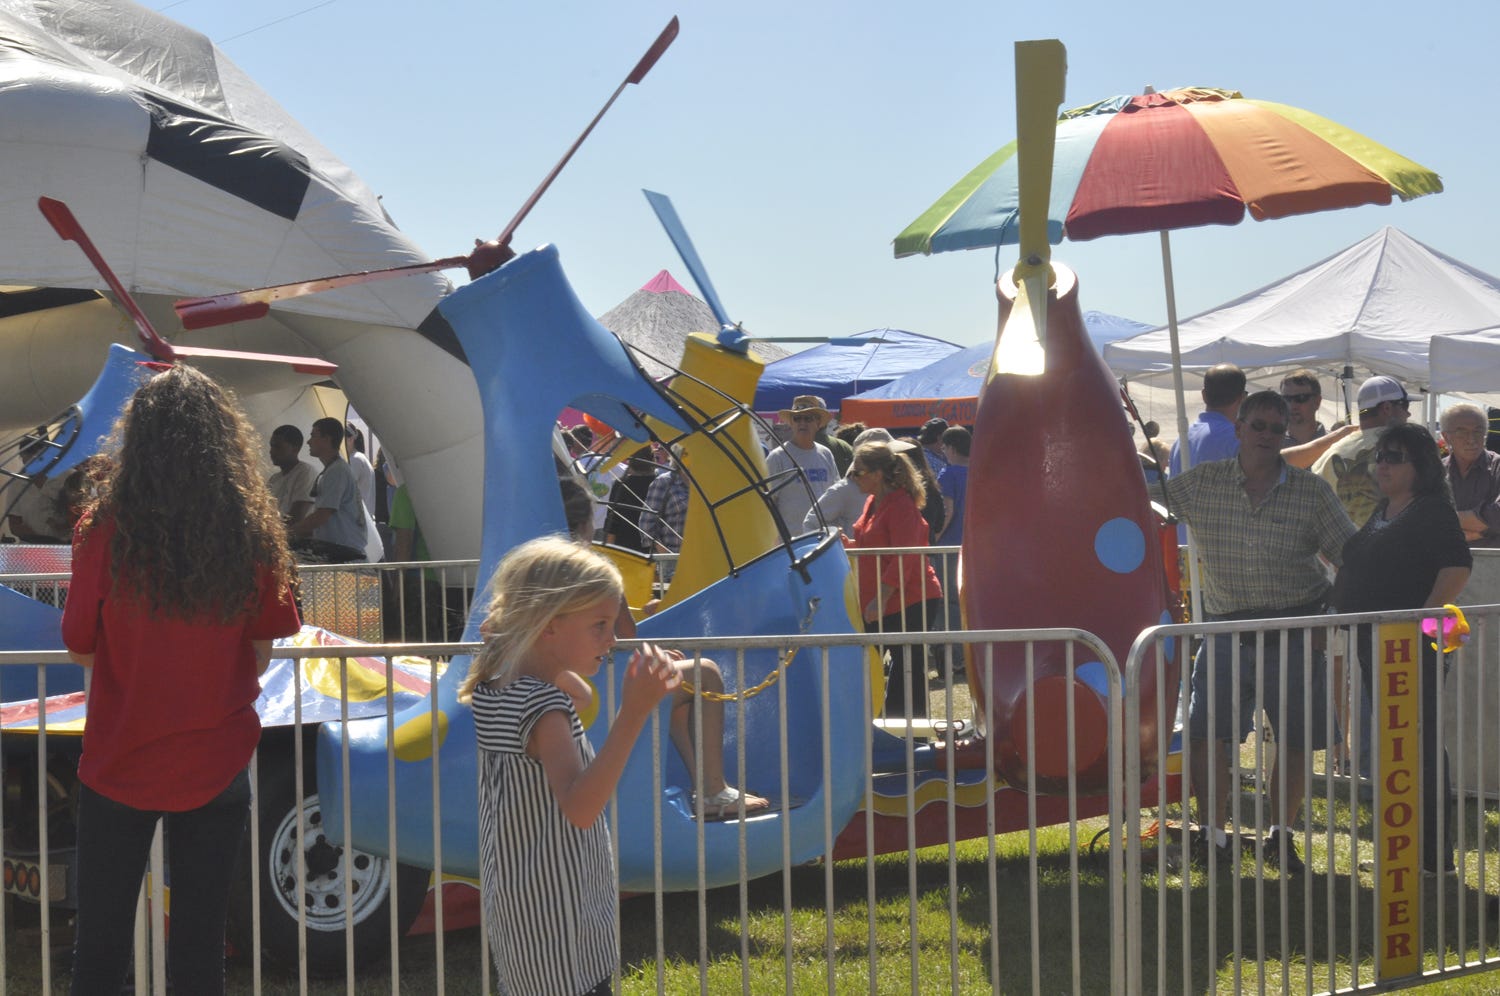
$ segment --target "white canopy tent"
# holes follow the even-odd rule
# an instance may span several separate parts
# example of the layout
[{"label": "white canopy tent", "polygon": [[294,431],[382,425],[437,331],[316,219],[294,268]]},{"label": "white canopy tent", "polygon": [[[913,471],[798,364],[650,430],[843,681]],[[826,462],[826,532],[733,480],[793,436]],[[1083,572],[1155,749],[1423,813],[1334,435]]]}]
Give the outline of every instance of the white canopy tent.
[{"label": "white canopy tent", "polygon": [[1500,395],[1500,326],[1464,334],[1436,336],[1431,340],[1429,356],[1429,380],[1433,393],[1460,393],[1472,396],[1487,396],[1492,404]]},{"label": "white canopy tent", "polygon": [[[1203,371],[1217,363],[1232,362],[1271,387],[1285,369],[1306,366],[1349,382],[1375,372],[1398,376],[1412,393],[1429,390],[1429,344],[1434,338],[1500,327],[1500,280],[1435,250],[1388,226],[1347,249],[1274,283],[1179,323],[1183,370]],[[1158,329],[1106,345],[1102,354],[1110,367],[1127,382],[1170,383],[1171,364],[1167,330]],[[1491,377],[1490,387],[1500,386],[1500,378]]]},{"label": "white canopy tent", "polygon": [[[482,469],[481,416],[476,385],[450,328],[434,308],[450,284],[433,273],[281,302],[265,318],[186,334],[170,308],[174,299],[421,261],[427,256],[397,230],[372,191],[205,37],[129,0],[0,0],[0,230],[0,431],[34,426],[77,400],[97,377],[111,342],[136,344],[131,324],[97,292],[104,286],[76,245],[61,240],[37,211],[39,195],[64,200],[165,338],[193,345],[323,357],[340,365],[334,378],[394,455],[406,474],[434,557],[473,557],[479,547]],[[306,426],[308,378],[275,365],[206,361],[198,365],[237,390],[264,433],[284,419]]]}]

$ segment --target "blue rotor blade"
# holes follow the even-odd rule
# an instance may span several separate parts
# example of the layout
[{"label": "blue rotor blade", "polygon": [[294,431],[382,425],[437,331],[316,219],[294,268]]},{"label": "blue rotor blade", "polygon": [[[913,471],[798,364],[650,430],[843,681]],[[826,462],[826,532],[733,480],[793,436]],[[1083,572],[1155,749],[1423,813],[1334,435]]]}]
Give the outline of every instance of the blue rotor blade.
[{"label": "blue rotor blade", "polygon": [[723,328],[734,327],[719,299],[694,246],[679,218],[669,198],[665,195],[647,190],[642,190],[669,238],[674,245],[708,306]]}]

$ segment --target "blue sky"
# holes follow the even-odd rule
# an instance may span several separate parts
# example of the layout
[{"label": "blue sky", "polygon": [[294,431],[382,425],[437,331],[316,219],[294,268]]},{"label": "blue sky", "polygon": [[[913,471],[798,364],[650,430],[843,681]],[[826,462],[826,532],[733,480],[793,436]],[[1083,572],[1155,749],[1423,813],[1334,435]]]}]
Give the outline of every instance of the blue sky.
[{"label": "blue sky", "polygon": [[[1443,0],[1419,6],[1332,1],[1139,8],[1091,3],[829,3],[495,2],[338,0],[225,43],[224,51],[375,189],[398,224],[432,256],[455,254],[498,232],[676,12],[682,33],[641,86],[629,87],[518,232],[517,247],[554,242],[581,300],[599,315],[665,268],[690,282],[639,191],[643,186],[671,195],[730,313],[757,336],[839,335],[889,325],[969,344],[994,336],[993,250],[894,260],[891,239],[968,170],[1015,135],[1012,41],[1060,37],[1070,53],[1066,107],[1153,86],[1209,85],[1308,108],[1381,142],[1442,174],[1446,192],[1414,202],[1172,234],[1179,317],[1188,317],[1324,258],[1388,224],[1492,274],[1500,274],[1492,177],[1500,152],[1491,106],[1500,10],[1491,0]],[[1158,237],[1140,235],[1057,246],[1053,255],[1080,273],[1082,306],[1157,324],[1166,318]],[[307,0],[245,5],[213,0],[182,0],[163,11],[218,41],[309,7]]]}]

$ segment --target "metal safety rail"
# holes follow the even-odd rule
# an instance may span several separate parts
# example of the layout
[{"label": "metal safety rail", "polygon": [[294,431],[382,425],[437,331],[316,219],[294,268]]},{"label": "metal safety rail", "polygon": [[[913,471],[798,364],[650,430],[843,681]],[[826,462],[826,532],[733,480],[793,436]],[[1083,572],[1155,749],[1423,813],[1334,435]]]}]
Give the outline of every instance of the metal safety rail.
[{"label": "metal safety rail", "polygon": [[[694,965],[700,991],[745,987],[776,964],[786,991],[875,989],[883,978],[899,971],[914,991],[958,991],[984,978],[994,991],[1028,988],[1096,992],[1103,968],[1097,946],[1080,944],[1080,927],[1103,918],[1122,926],[1124,855],[1111,847],[1103,876],[1089,856],[1090,833],[1120,840],[1119,794],[1094,821],[1073,820],[1055,832],[1037,824],[1038,795],[1011,788],[1030,825],[1011,843],[988,834],[967,846],[948,834],[945,851],[907,853],[905,857],[822,862],[814,869],[781,862],[779,911],[762,883],[739,878],[733,904],[708,887],[701,826],[697,856],[698,887],[689,900],[660,888],[661,844],[656,837],[657,887],[650,896],[626,900],[621,942],[632,978],[655,978],[657,991],[681,991],[685,964]],[[864,774],[863,796],[872,800],[884,783],[906,781],[910,789],[905,819],[954,826],[958,807],[975,805],[971,788],[979,786],[987,827],[996,827],[996,779],[991,755],[979,770],[960,771],[930,746],[918,742],[919,731],[943,739],[953,727],[899,718],[912,735],[894,739],[867,725],[863,750],[871,757],[878,740],[896,744],[900,763]],[[390,962],[355,964],[353,935],[345,933],[345,991],[371,985],[439,992],[492,992],[493,976],[482,931],[401,939],[395,922],[400,895],[392,895]],[[676,641],[690,659],[717,659],[731,688],[744,688],[746,653],[776,647],[787,666],[816,668],[829,694],[855,695],[872,714],[880,697],[867,664],[840,668],[833,648],[922,644],[929,636],[887,633],[827,637],[774,636]],[[47,813],[41,801],[33,818],[40,824],[39,941],[35,953],[7,949],[0,957],[0,988],[25,993],[67,977],[67,958],[55,955],[63,913],[49,907]],[[1111,674],[1110,725],[1117,732],[1121,714],[1118,673],[1106,648],[1081,630],[1041,630],[1016,632],[944,633],[943,644],[977,645],[984,668],[997,645],[1068,641],[1079,661],[1102,660]],[[160,853],[155,854],[142,902],[152,915],[138,920],[136,992],[165,992]],[[766,689],[778,712],[779,792],[772,805],[785,813],[805,803],[787,790],[793,766],[817,765],[826,774],[833,745],[827,741],[828,695],[819,705],[825,729],[820,758],[788,756],[786,684],[778,681]],[[441,658],[473,651],[473,646],[441,644],[331,647],[283,652],[293,658],[422,654]],[[257,992],[292,981],[281,970],[263,965],[257,942],[231,965],[231,991]],[[934,715],[971,720],[977,705],[951,677],[955,659],[945,655],[931,704]],[[834,854],[848,834],[865,854],[879,852],[869,808],[846,827],[835,824],[826,808],[821,814],[824,854]],[[0,653],[0,664],[38,664],[39,694],[45,694],[45,671],[65,659],[62,653]],[[308,918],[300,913],[298,992],[333,991],[307,973]],[[672,746],[659,711],[642,737],[657,768]],[[748,925],[770,919],[779,930],[778,956],[769,956]],[[355,852],[342,849],[344,908],[354,908]],[[809,918],[820,921],[822,967],[807,964]],[[314,791],[301,736],[293,736],[295,766],[308,794]],[[39,780],[54,736],[42,721],[35,730]],[[726,777],[743,786],[748,773],[742,755],[726,759]],[[725,725],[744,735],[744,710],[730,701]],[[429,898],[439,925],[451,890],[435,888]],[[251,769],[257,807],[263,797],[264,759]],[[268,900],[251,875],[254,923]],[[733,939],[722,936],[725,904],[741,928]],[[1066,801],[1070,812],[1101,804],[1073,792]],[[945,910],[937,937],[927,915],[934,903]],[[677,926],[683,918],[695,922],[696,942],[685,940]],[[299,851],[318,832],[298,820]],[[651,831],[610,820],[613,835]],[[296,863],[299,891],[307,891],[307,862]],[[1109,964],[1123,971],[1124,952],[1111,945]],[[1120,751],[1111,749],[1111,771],[1120,771]],[[389,885],[395,893],[406,883],[393,873]],[[261,823],[258,808],[250,818],[251,835]],[[448,781],[443,792],[473,792]],[[739,825],[741,870],[746,825]],[[252,839],[251,853],[262,854],[265,843]],[[612,689],[612,676],[600,676],[600,688]]]},{"label": "metal safety rail", "polygon": [[[864,727],[864,807],[846,827],[819,813],[824,853],[843,856],[806,866],[783,860],[771,878],[709,888],[702,830],[693,856],[697,887],[683,894],[663,889],[660,826],[621,828],[617,800],[610,806],[617,849],[621,833],[651,832],[657,887],[623,902],[621,981],[665,992],[747,990],[771,980],[785,992],[873,990],[1130,993],[1260,989],[1286,992],[1386,991],[1500,968],[1492,896],[1500,892],[1500,606],[1469,610],[1470,640],[1448,657],[1439,739],[1447,745],[1455,802],[1438,826],[1452,835],[1458,872],[1421,878],[1410,908],[1380,891],[1399,863],[1377,847],[1408,781],[1380,726],[1346,720],[1334,748],[1308,751],[1293,842],[1308,865],[1302,876],[1281,873],[1278,848],[1267,848],[1268,803],[1273,793],[1288,801],[1290,786],[1271,772],[1276,731],[1287,728],[1288,696],[1257,700],[1272,651],[1283,660],[1295,643],[1310,662],[1309,683],[1325,689],[1304,717],[1304,738],[1337,725],[1340,716],[1360,717],[1370,685],[1352,662],[1336,672],[1332,657],[1350,655],[1347,632],[1362,623],[1397,625],[1434,614],[1394,613],[1155,627],[1143,633],[1127,660],[1123,682],[1106,649],[1086,633],[1068,630],[763,637],[661,642],[719,662],[731,690],[744,688],[746,654],[773,646],[790,667],[818,668],[824,688],[857,697],[872,716],[881,697],[869,666],[848,667],[832,651],[843,646],[927,646],[935,663],[930,714],[939,722],[896,716]],[[996,646],[1066,640],[1085,659],[1108,665],[1111,790],[1105,799],[1002,788],[988,750],[977,769],[947,763],[954,742],[994,709],[977,675],[987,674]],[[49,729],[44,713],[28,734],[5,734],[7,749],[24,739],[28,749],[0,755],[7,789],[29,779],[34,793],[0,793],[0,853],[10,899],[0,908],[0,993],[47,991],[68,977],[68,882],[54,856],[69,817],[57,757],[77,756],[77,731]],[[437,932],[403,937],[398,913],[411,878],[386,872],[391,899],[369,926],[386,933],[389,960],[356,959],[354,934],[339,932],[341,969],[332,980],[314,979],[307,952],[327,923],[298,911],[295,969],[272,965],[263,956],[262,917],[271,898],[249,877],[255,939],[230,964],[230,992],[492,992],[495,983],[484,932],[473,928],[441,930],[475,915],[473,884],[439,870],[424,919]],[[1209,660],[1258,680],[1230,704],[1256,714],[1253,733],[1228,768],[1232,840],[1228,861],[1198,861],[1183,829],[1191,826],[1186,773],[1205,754],[1170,723],[1159,724],[1155,742],[1141,746],[1141,705],[1130,693],[1145,668],[1178,664],[1182,679],[1169,689],[1159,687],[1155,714],[1187,716],[1194,641],[1207,640]],[[323,844],[312,808],[292,822],[294,893],[358,910],[367,855],[332,846],[328,861],[295,860]],[[159,838],[137,920],[136,992],[165,992],[163,867]],[[826,740],[829,699],[819,702],[825,738],[816,757],[788,756],[786,682],[750,682],[774,708],[779,811],[807,803],[785,789],[795,765],[827,770],[834,745]],[[476,648],[461,643],[403,644],[287,650],[296,659],[335,658],[339,688],[347,689],[351,659],[421,654],[436,661]],[[250,854],[264,855],[259,837],[269,764],[264,743],[253,767]],[[301,717],[286,742],[300,797],[316,792]],[[57,651],[0,653],[0,664],[36,666],[38,696],[47,696],[47,672],[67,659]],[[1413,923],[1419,970],[1394,978],[1381,958]],[[637,748],[651,753],[655,771],[673,749],[659,712]],[[983,813],[984,834],[967,843],[955,832],[966,809]],[[903,823],[904,853],[864,857],[889,848],[880,823]],[[942,548],[851,552],[851,557],[949,556]],[[744,704],[730,694],[725,726],[744,739]],[[408,579],[430,564],[359,567]],[[20,822],[34,828],[38,846],[17,848],[12,830]],[[728,781],[744,786],[743,755],[726,758]],[[434,792],[473,792],[435,771]],[[1006,831],[1008,806],[1023,814],[1015,833]],[[939,847],[922,848],[923,833],[937,826]],[[1036,722],[1028,716],[1027,754],[1034,757]]]},{"label": "metal safety rail", "polygon": [[[1418,702],[1422,668],[1438,669],[1433,633],[1447,617],[1441,609],[1151,627],[1139,636],[1125,665],[1124,774],[1125,810],[1140,815],[1127,830],[1127,972],[1120,989],[1126,993],[1243,990],[1298,992],[1384,991],[1500,968],[1494,895],[1500,885],[1500,810],[1500,680],[1495,674],[1500,608],[1467,609],[1470,640],[1446,655],[1440,705],[1424,718]],[[1436,788],[1421,778],[1420,747],[1424,724],[1436,722],[1436,742],[1446,745],[1453,807],[1435,805],[1438,835],[1452,838],[1456,871],[1427,875],[1416,862],[1421,803]],[[1192,691],[1193,653],[1201,646],[1208,730],[1230,732],[1237,716],[1248,712],[1254,722],[1247,739],[1230,750],[1227,786],[1205,739],[1183,735]],[[1177,729],[1161,725],[1153,747],[1141,747],[1139,689],[1143,671],[1178,666],[1181,681],[1169,689],[1158,683],[1157,715],[1179,714]],[[1189,802],[1193,772],[1205,797],[1228,790],[1229,848],[1209,851]],[[1296,729],[1299,700],[1283,681],[1273,696],[1264,691],[1288,654],[1302,656],[1308,704]],[[1298,772],[1295,751],[1278,770],[1277,730],[1300,733],[1305,747]],[[1279,837],[1291,841],[1307,865],[1305,873],[1285,872]],[[1290,833],[1270,836],[1272,811],[1300,808]],[[1359,666],[1361,627],[1371,633],[1372,671]],[[1219,682],[1229,681],[1230,716],[1218,715],[1211,703],[1225,701]],[[1145,782],[1152,771],[1183,775]]]}]

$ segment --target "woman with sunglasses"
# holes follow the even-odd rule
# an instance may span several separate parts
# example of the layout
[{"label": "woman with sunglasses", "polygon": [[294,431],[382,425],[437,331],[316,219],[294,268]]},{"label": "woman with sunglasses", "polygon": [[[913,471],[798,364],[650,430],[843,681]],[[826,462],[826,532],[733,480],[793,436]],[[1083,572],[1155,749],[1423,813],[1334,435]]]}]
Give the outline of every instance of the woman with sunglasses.
[{"label": "woman with sunglasses", "polygon": [[[853,548],[921,547],[929,546],[929,528],[920,511],[926,497],[922,481],[910,459],[898,449],[912,444],[867,442],[857,448],[848,475],[867,497],[864,511],[852,527],[852,539],[846,539],[846,545]],[[868,555],[858,559],[859,595],[866,630],[882,632],[926,632],[932,619],[940,618],[942,591],[935,570],[926,555]],[[925,646],[892,646],[891,665],[887,678],[884,714],[891,719],[927,716],[927,654]]]},{"label": "woman with sunglasses", "polygon": [[[1440,607],[1456,600],[1469,579],[1472,560],[1448,487],[1445,473],[1434,438],[1423,426],[1402,423],[1388,427],[1380,436],[1375,451],[1375,480],[1382,496],[1370,518],[1346,544],[1332,599],[1339,612],[1353,612]],[[1437,715],[1442,673],[1446,666],[1427,640],[1422,638],[1421,703],[1423,808],[1422,863],[1428,873],[1453,869],[1452,826],[1444,826],[1443,840],[1439,844],[1438,815],[1448,810],[1451,798],[1445,753],[1437,739]],[[1372,627],[1360,626],[1355,637],[1365,689],[1372,689]]]}]

